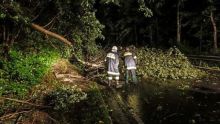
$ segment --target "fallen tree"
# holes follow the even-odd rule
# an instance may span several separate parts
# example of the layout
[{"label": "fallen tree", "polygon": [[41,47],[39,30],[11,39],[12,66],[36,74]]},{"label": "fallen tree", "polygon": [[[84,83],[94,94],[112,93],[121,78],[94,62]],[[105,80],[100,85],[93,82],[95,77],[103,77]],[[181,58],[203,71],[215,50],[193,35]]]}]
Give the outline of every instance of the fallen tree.
[{"label": "fallen tree", "polygon": [[[65,37],[61,35],[50,31],[39,25],[32,23],[31,22],[31,27],[36,30],[44,34],[52,37],[57,39],[61,41],[69,46],[73,47],[72,42],[71,42],[65,38]],[[98,64],[87,62],[80,59],[73,53],[74,58],[79,62],[84,65],[91,67],[98,68],[102,68],[104,67],[103,62],[102,62]]]},{"label": "fallen tree", "polygon": [[84,61],[80,59],[73,53],[73,57],[80,63],[89,67],[96,68],[103,68],[104,66],[104,61],[99,62],[95,63],[92,63]]},{"label": "fallen tree", "polygon": [[64,37],[64,36],[57,34],[48,30],[47,30],[41,26],[37,25],[38,24],[31,23],[31,27],[36,30],[44,34],[48,35],[61,41],[70,46],[72,46],[72,43],[65,38]]}]

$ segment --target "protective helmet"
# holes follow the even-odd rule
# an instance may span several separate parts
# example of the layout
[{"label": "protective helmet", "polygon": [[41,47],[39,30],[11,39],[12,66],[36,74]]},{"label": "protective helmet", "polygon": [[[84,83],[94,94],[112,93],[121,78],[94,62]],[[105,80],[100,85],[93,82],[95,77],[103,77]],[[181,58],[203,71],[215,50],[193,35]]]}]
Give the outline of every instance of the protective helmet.
[{"label": "protective helmet", "polygon": [[113,46],[112,49],[113,51],[117,51],[118,48],[115,46]]},{"label": "protective helmet", "polygon": [[125,48],[126,51],[130,51],[130,48],[128,47]]}]

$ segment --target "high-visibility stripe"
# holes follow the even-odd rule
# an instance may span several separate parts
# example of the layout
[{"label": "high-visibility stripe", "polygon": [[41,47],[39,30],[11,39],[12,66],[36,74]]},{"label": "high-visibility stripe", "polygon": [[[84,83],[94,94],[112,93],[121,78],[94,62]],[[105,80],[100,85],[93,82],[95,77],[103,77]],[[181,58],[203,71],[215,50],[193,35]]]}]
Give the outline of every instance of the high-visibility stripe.
[{"label": "high-visibility stripe", "polygon": [[133,54],[130,52],[126,52],[125,51],[124,56],[129,56]]},{"label": "high-visibility stripe", "polygon": [[115,59],[116,57],[115,58],[115,54],[111,53],[108,53],[107,56],[108,58]]},{"label": "high-visibility stripe", "polygon": [[114,79],[112,77],[108,77],[109,81],[110,80]]},{"label": "high-visibility stripe", "polygon": [[135,59],[137,59],[137,56],[132,57]]},{"label": "high-visibility stripe", "polygon": [[120,75],[120,73],[112,72],[108,71],[107,73],[111,75]]},{"label": "high-visibility stripe", "polygon": [[116,76],[115,79],[118,80],[119,80],[119,76]]},{"label": "high-visibility stripe", "polygon": [[128,70],[135,69],[137,68],[133,66],[134,67],[127,67]]}]

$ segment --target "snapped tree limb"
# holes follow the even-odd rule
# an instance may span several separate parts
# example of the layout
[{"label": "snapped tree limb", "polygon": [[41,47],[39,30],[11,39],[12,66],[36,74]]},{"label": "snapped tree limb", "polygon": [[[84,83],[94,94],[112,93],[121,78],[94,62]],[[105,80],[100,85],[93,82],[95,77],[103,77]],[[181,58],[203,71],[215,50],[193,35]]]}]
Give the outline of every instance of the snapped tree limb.
[{"label": "snapped tree limb", "polygon": [[0,98],[0,99],[5,100],[7,100],[20,103],[25,104],[32,106],[44,108],[49,108],[52,106],[37,105],[39,104],[32,103],[25,101],[11,98],[1,97]]},{"label": "snapped tree limb", "polygon": [[26,110],[28,111],[23,111],[11,113],[6,115],[3,115],[1,118],[0,116],[0,121],[12,118],[17,115],[21,114],[28,113],[32,112],[34,110]]},{"label": "snapped tree limb", "polygon": [[70,46],[72,46],[72,43],[65,38],[61,35],[55,33],[48,30],[47,30],[41,26],[37,25],[38,24],[31,23],[31,27],[36,30],[40,32],[50,36],[59,40]]},{"label": "snapped tree limb", "polygon": [[[36,30],[42,33],[50,36],[59,40],[72,47],[72,43],[65,38],[63,38],[65,37],[61,35],[50,31],[41,26],[37,25],[38,24],[31,23],[31,27]],[[74,54],[73,54],[77,61],[84,65],[96,68],[100,68],[104,67],[103,63],[96,64],[94,63],[86,62],[80,59]]]},{"label": "snapped tree limb", "polygon": [[104,66],[103,62],[102,62],[98,64],[87,62],[84,61],[80,59],[74,54],[73,53],[73,57],[80,63],[87,66],[97,68],[103,68]]}]

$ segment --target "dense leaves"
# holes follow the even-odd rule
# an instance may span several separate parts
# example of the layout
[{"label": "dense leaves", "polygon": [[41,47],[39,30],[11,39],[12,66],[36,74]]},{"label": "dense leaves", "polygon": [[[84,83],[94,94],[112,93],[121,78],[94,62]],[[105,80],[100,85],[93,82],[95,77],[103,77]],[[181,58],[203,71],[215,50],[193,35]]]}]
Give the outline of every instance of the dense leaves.
[{"label": "dense leaves", "polygon": [[62,85],[61,87],[50,93],[45,97],[45,101],[49,103],[45,103],[53,107],[54,110],[66,112],[71,111],[72,107],[73,109],[74,104],[80,102],[81,100],[85,100],[87,98],[87,94],[83,92],[78,88],[76,86]]},{"label": "dense leaves", "polygon": [[138,72],[146,77],[154,77],[160,79],[189,79],[201,77],[205,75],[205,72],[202,71],[193,67],[193,66],[185,56],[176,48],[171,48],[167,51],[165,51],[165,52],[159,49],[158,49],[143,48],[139,50],[138,49],[137,54],[139,58],[138,66],[139,64]]},{"label": "dense leaves", "polygon": [[13,1],[9,2],[3,2],[1,6],[0,7],[0,21],[5,19],[5,20],[14,22],[18,24],[19,23],[27,23],[29,22],[29,18],[25,16],[25,14],[22,7],[16,2],[12,2]]},{"label": "dense leaves", "polygon": [[46,51],[41,51],[40,53],[36,54],[27,54],[25,55],[19,51],[11,50],[10,53],[10,61],[1,61],[1,65],[0,72],[1,72],[0,79],[0,87],[1,89],[0,94],[12,94],[23,95],[27,92],[30,87],[37,83],[39,83],[44,74],[45,74],[52,64],[58,57],[59,59],[59,54],[54,52]]},{"label": "dense leaves", "polygon": [[110,118],[109,117],[109,113],[106,105],[104,101],[101,93],[102,93],[98,88],[96,84],[92,82],[90,82],[91,85],[90,90],[85,92],[80,90],[74,86],[63,86],[52,92],[48,94],[48,95],[45,99],[52,107],[53,109],[51,113],[52,117],[54,118],[61,123],[67,123],[69,122],[78,124],[82,124],[101,123],[110,124],[111,122]]}]

